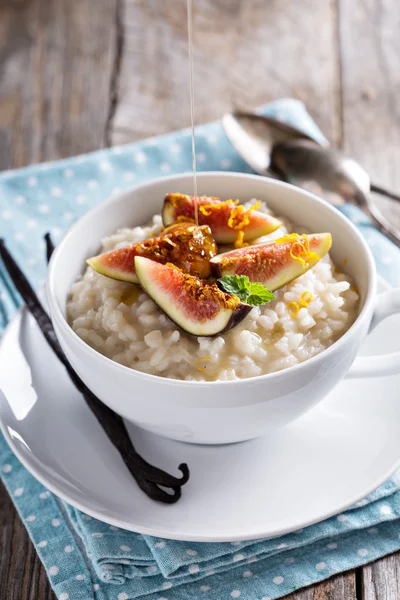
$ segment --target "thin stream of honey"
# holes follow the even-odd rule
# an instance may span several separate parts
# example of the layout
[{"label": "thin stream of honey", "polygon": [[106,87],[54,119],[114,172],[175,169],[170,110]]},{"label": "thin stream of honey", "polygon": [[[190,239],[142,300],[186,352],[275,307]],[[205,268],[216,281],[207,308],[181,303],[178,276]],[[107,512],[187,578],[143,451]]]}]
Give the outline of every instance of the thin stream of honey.
[{"label": "thin stream of honey", "polygon": [[188,34],[189,69],[190,103],[191,120],[192,152],[193,185],[195,210],[195,223],[198,227],[198,199],[197,188],[196,165],[196,150],[194,126],[194,88],[193,65],[193,50],[192,27],[192,0],[187,0],[187,12]]}]

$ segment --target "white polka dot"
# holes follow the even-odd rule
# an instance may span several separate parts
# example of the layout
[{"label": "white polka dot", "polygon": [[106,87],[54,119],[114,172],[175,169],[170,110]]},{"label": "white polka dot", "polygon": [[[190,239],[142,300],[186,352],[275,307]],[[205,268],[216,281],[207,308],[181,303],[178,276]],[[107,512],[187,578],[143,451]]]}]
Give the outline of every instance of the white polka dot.
[{"label": "white polka dot", "polygon": [[220,163],[221,168],[226,168],[226,169],[231,167],[231,161],[228,159],[222,159]]},{"label": "white polka dot", "polygon": [[17,232],[16,234],[15,232],[14,238],[18,241],[22,241],[24,238],[24,234],[21,232]]},{"label": "white polka dot", "polygon": [[95,532],[91,534],[92,537],[97,538],[101,538],[103,537],[103,533],[97,532]]},{"label": "white polka dot", "polygon": [[212,587],[208,585],[201,585],[200,588],[200,590],[204,592],[209,591],[213,588]]},{"label": "white polka dot", "polygon": [[364,557],[368,555],[369,553],[368,549],[362,548],[358,550],[357,553],[360,557]]},{"label": "white polka dot", "polygon": [[127,552],[131,550],[131,548],[129,546],[125,545],[121,545],[120,548],[122,551],[126,551]]},{"label": "white polka dot", "polygon": [[51,522],[54,527],[57,527],[61,525],[61,523],[59,519],[53,519],[52,522]]},{"label": "white polka dot", "polygon": [[73,177],[74,173],[72,169],[68,168],[66,168],[63,173],[63,174],[65,178],[69,178]]},{"label": "white polka dot", "polygon": [[50,207],[46,204],[40,204],[38,207],[38,211],[43,214],[45,214],[49,213],[50,209]]},{"label": "white polka dot", "polygon": [[110,524],[109,529],[112,531],[118,531],[119,528],[115,526],[111,525]]},{"label": "white polka dot", "polygon": [[51,195],[54,197],[60,197],[62,195],[62,191],[61,188],[57,187],[53,187],[51,190]]},{"label": "white polka dot", "polygon": [[337,521],[342,522],[344,522],[348,520],[348,516],[343,514],[341,514],[337,516]]},{"label": "white polka dot", "polygon": [[203,153],[198,153],[196,156],[196,161],[197,159],[198,163],[200,163],[204,162],[206,159],[206,155]]},{"label": "white polka dot", "polygon": [[161,549],[165,547],[166,543],[164,541],[160,541],[160,542],[155,543],[155,547]]},{"label": "white polka dot", "polygon": [[337,548],[337,543],[330,543],[326,545],[327,549],[328,549],[332,550]]},{"label": "white polka dot", "polygon": [[230,595],[231,595],[232,598],[239,598],[241,594],[242,593],[238,590],[233,590]]},{"label": "white polka dot", "polygon": [[26,522],[32,522],[36,520],[36,516],[34,515],[29,515],[26,520],[28,521]]},{"label": "white polka dot", "polygon": [[48,542],[45,540],[44,540],[38,543],[38,545],[39,548],[45,548],[43,547],[47,546]]},{"label": "white polka dot", "polygon": [[59,600],[68,600],[69,598],[69,594],[64,592],[59,596]]},{"label": "white polka dot", "polygon": [[46,499],[50,497],[50,492],[48,491],[44,491],[46,492],[41,492],[39,495],[40,499]]},{"label": "white polka dot", "polygon": [[53,576],[57,575],[59,571],[59,568],[56,566],[51,566],[49,569],[49,574]]},{"label": "white polka dot", "polygon": [[135,173],[131,172],[127,172],[125,173],[124,174],[124,180],[127,181],[132,181],[134,179],[135,175]]},{"label": "white polka dot", "polygon": [[78,204],[82,204],[86,203],[86,196],[85,196],[81,194],[76,197],[76,203]]},{"label": "white polka dot", "polygon": [[170,163],[164,162],[160,164],[160,170],[163,172],[169,172],[171,169]]},{"label": "white polka dot", "polygon": [[199,569],[199,565],[195,564],[189,566],[189,571],[191,574],[195,574],[199,572],[200,568]]},{"label": "white polka dot", "polygon": [[283,583],[284,579],[283,577],[279,576],[273,578],[273,583],[277,585],[279,585]]},{"label": "white polka dot", "polygon": [[369,502],[365,499],[363,499],[359,501],[356,505],[357,507],[361,507],[367,505],[368,503]]},{"label": "white polka dot", "polygon": [[381,259],[383,264],[388,265],[393,263],[393,258],[389,256],[386,256]]},{"label": "white polka dot", "polygon": [[392,514],[392,510],[389,505],[384,505],[380,508],[380,512],[384,515],[388,515]]},{"label": "white polka dot", "polygon": [[118,600],[128,600],[128,598],[129,598],[127,593],[123,592],[122,592],[118,594]]},{"label": "white polka dot", "polygon": [[367,530],[368,534],[373,535],[377,534],[378,533],[378,529],[374,527],[372,528],[371,528]]},{"label": "white polka dot", "polygon": [[170,589],[172,587],[172,583],[170,582],[164,582],[162,585],[162,589],[165,590]]},{"label": "white polka dot", "polygon": [[85,576],[81,574],[79,574],[75,576],[76,580],[81,581],[85,579]]},{"label": "white polka dot", "polygon": [[20,195],[14,198],[14,202],[19,205],[24,204],[26,201],[24,197]]},{"label": "white polka dot", "polygon": [[285,557],[284,563],[287,564],[292,564],[296,562],[296,559],[293,557],[287,557],[286,559]]},{"label": "white polka dot", "polygon": [[238,562],[239,561],[244,560],[245,556],[242,554],[236,554],[235,556],[234,554],[233,560],[234,562]]},{"label": "white polka dot", "polygon": [[87,186],[89,190],[93,190],[97,188],[99,186],[99,182],[96,180],[92,179],[87,182]]},{"label": "white polka dot", "polygon": [[196,550],[192,549],[188,549],[187,551],[186,549],[186,554],[190,556],[197,556],[198,552]]},{"label": "white polka dot", "polygon": [[71,545],[67,545],[66,547],[65,545],[64,551],[65,553],[69,553],[73,552],[73,547]]},{"label": "white polka dot", "polygon": [[34,176],[28,178],[27,182],[30,187],[32,187],[36,186],[38,182],[36,177],[32,177]]},{"label": "white polka dot", "polygon": [[93,590],[96,591],[99,589],[99,583],[98,585],[97,583],[93,585]]},{"label": "white polka dot", "polygon": [[24,490],[24,489],[22,486],[21,488],[17,488],[14,493],[14,496],[19,497],[23,494]]},{"label": "white polka dot", "polygon": [[243,575],[244,578],[248,578],[252,577],[253,573],[249,570],[248,570],[244,572]]},{"label": "white polka dot", "polygon": [[63,232],[62,229],[58,228],[59,227],[55,227],[51,229],[51,235],[54,237],[59,237],[61,236]]},{"label": "white polka dot", "polygon": [[3,464],[2,471],[5,473],[10,473],[12,470],[12,466],[9,464],[5,464],[4,466]]},{"label": "white polka dot", "polygon": [[36,228],[38,225],[37,221],[34,219],[29,219],[27,222],[27,227],[30,229]]},{"label": "white polka dot", "polygon": [[217,136],[214,134],[209,134],[205,136],[208,143],[211,144],[215,144],[217,141]]},{"label": "white polka dot", "polygon": [[134,156],[134,160],[139,164],[142,164],[146,162],[147,158],[147,157],[145,153],[140,151],[141,152],[137,152]]},{"label": "white polka dot", "polygon": [[282,543],[278,545],[277,548],[278,549],[283,549],[287,547],[287,544],[283,543]]},{"label": "white polka dot", "polygon": [[157,571],[157,567],[155,565],[151,565],[146,568],[146,570],[149,574],[154,573]]},{"label": "white polka dot", "polygon": [[99,163],[99,169],[105,172],[112,170],[112,166],[110,162],[105,160],[104,160]]},{"label": "white polka dot", "polygon": [[180,144],[174,143],[172,144],[171,144],[170,148],[169,148],[172,153],[179,153],[181,150]]},{"label": "white polka dot", "polygon": [[316,570],[320,571],[325,569],[326,567],[326,563],[322,562],[320,562],[315,565]]},{"label": "white polka dot", "polygon": [[70,212],[66,212],[63,214],[63,218],[65,221],[69,221],[73,219],[74,218],[74,214]]},{"label": "white polka dot", "polygon": [[7,220],[11,219],[12,215],[12,212],[9,210],[3,210],[1,213],[1,215],[2,219]]}]

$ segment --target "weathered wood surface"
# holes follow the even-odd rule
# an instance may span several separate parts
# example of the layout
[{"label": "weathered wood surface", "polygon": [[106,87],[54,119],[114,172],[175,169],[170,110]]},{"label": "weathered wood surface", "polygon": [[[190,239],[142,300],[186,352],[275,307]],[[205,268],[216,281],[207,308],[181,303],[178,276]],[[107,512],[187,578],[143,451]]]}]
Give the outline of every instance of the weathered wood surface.
[{"label": "weathered wood surface", "polygon": [[[185,0],[95,0],[2,0],[0,7],[0,169],[77,154],[110,144],[128,142],[189,125],[187,46]],[[400,6],[397,0],[270,0],[194,0],[196,90],[196,119],[198,123],[218,118],[234,105],[247,109],[279,97],[296,97],[303,100],[327,136],[364,164],[377,182],[400,190],[400,173],[396,172],[400,157],[400,74],[398,67],[400,56]],[[54,600],[43,568],[5,490],[0,484],[0,600]],[[369,566],[290,595],[290,600],[392,600],[400,598],[399,553]]]},{"label": "weathered wood surface", "polygon": [[89,151],[105,145],[108,133],[109,118],[113,109],[113,76],[117,60],[118,14],[118,0],[96,0],[95,4],[90,0],[2,0],[0,4],[0,169],[14,167]]}]

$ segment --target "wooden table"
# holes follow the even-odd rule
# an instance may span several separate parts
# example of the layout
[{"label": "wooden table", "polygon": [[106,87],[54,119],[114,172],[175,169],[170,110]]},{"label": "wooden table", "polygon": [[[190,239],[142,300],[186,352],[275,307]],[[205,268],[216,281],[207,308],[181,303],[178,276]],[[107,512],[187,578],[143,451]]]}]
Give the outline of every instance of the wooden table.
[{"label": "wooden table", "polygon": [[[0,7],[0,169],[13,168],[40,161],[56,159],[185,127],[189,125],[187,44],[185,0],[2,0]],[[195,16],[196,117],[198,123],[218,118],[232,107],[250,108],[280,97],[296,97],[303,100],[321,128],[334,143],[359,160],[377,182],[400,191],[400,18],[399,0],[194,0]],[[29,538],[4,489],[0,488],[0,600],[46,600],[55,599]],[[290,596],[290,600],[394,600],[400,598],[400,553]]]}]

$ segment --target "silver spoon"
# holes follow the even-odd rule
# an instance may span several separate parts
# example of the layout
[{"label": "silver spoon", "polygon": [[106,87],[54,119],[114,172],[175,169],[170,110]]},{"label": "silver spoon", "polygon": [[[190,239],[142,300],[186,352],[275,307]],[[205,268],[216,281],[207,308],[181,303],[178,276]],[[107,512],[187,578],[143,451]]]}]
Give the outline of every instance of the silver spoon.
[{"label": "silver spoon", "polygon": [[328,144],[322,145],[296,128],[282,123],[272,118],[249,113],[237,112],[223,116],[223,125],[226,133],[232,144],[245,161],[258,173],[276,177],[302,187],[307,187],[307,183],[316,184],[324,190],[338,195],[346,201],[357,205],[368,215],[379,229],[400,247],[400,231],[389,222],[375,205],[370,202],[369,194],[371,190],[399,201],[400,197],[372,184],[367,172],[355,161],[330,148]]}]

